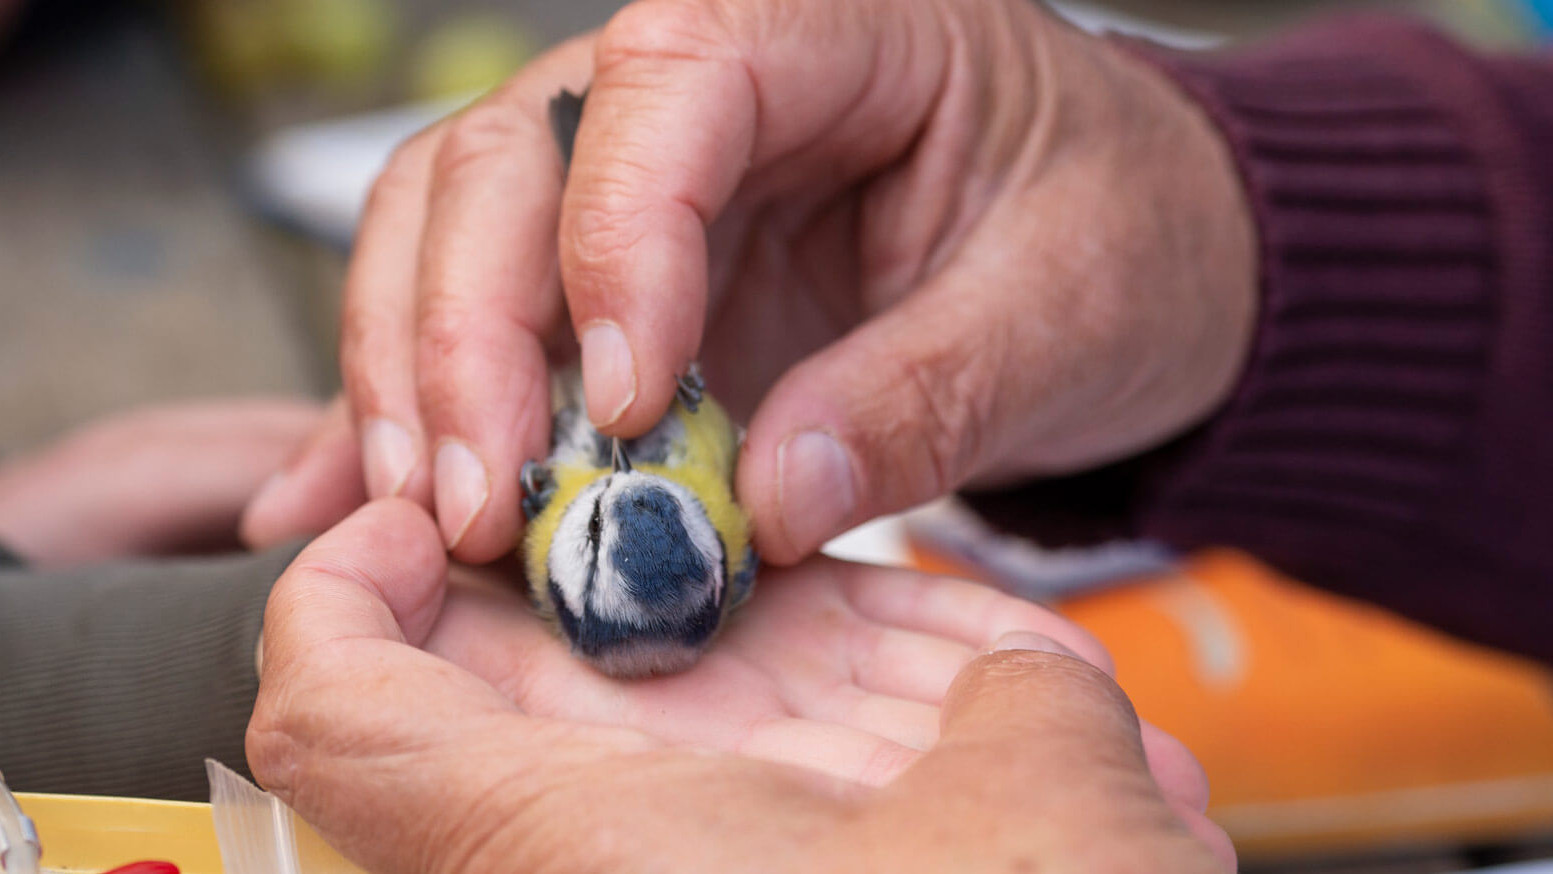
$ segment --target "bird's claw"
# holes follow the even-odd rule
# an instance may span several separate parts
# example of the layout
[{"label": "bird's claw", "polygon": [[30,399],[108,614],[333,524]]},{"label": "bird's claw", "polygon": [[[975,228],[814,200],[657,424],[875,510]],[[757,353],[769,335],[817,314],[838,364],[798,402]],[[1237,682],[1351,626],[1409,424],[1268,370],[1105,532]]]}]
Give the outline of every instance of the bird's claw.
[{"label": "bird's claw", "polygon": [[548,504],[553,494],[555,487],[550,471],[543,465],[533,460],[524,461],[520,473],[520,486],[523,493],[521,508],[527,520],[531,520],[541,513]]},{"label": "bird's claw", "polygon": [[705,384],[698,362],[691,362],[688,366],[685,374],[677,378],[677,396],[690,412],[696,412],[705,392]]}]

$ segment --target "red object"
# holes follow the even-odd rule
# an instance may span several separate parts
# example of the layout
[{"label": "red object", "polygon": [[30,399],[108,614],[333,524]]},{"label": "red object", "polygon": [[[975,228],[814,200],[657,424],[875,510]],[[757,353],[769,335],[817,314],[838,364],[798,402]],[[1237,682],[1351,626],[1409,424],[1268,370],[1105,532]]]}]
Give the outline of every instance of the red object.
[{"label": "red object", "polygon": [[164,861],[138,861],[112,869],[104,874],[180,874],[180,870],[175,864]]}]

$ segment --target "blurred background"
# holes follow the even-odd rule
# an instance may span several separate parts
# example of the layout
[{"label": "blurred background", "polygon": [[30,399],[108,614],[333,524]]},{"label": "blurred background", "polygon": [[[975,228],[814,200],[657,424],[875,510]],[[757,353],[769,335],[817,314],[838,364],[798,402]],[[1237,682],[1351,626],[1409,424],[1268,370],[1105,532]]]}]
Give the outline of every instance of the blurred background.
[{"label": "blurred background", "polygon": [[[613,0],[162,0],[33,0],[0,23],[0,457],[108,412],[158,400],[264,393],[327,396],[337,387],[334,348],[339,292],[351,230],[367,184],[399,139],[497,83],[547,44],[603,23],[619,4]],[[1315,592],[1231,553],[1165,558],[1149,552],[1093,557],[1054,556],[991,540],[949,507],[890,531],[903,560],[980,575],[1062,604],[1116,650],[1123,681],[1145,715],[1179,735],[1201,755],[1216,787],[1215,813],[1231,829],[1251,872],[1446,872],[1553,856],[1553,680],[1540,668],[1443,638],[1374,610]],[[1353,4],[1301,0],[1118,0],[1061,8],[1084,26],[1128,29],[1191,48],[1244,39]],[[1553,37],[1553,3],[1546,0],[1400,0],[1383,5],[1424,15],[1479,45],[1525,48]],[[1343,679],[1359,671],[1391,692],[1376,696]],[[1095,587],[1101,578],[1127,577],[1132,585]]]}]

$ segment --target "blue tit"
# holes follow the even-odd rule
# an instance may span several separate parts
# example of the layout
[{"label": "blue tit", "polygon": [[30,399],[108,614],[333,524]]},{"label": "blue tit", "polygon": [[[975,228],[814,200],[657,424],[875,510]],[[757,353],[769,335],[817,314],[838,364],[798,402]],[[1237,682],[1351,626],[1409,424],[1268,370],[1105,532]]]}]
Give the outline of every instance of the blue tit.
[{"label": "blue tit", "polygon": [[649,432],[631,441],[611,440],[595,431],[586,417],[580,374],[573,369],[557,378],[551,454],[544,463],[529,461],[522,469],[523,511],[528,518],[524,562],[533,603],[575,653],[611,677],[635,677],[684,671],[700,657],[729,613],[751,594],[758,560],[750,542],[749,519],[733,498],[733,475],[741,436],[720,406],[708,395],[693,365],[666,416]]}]

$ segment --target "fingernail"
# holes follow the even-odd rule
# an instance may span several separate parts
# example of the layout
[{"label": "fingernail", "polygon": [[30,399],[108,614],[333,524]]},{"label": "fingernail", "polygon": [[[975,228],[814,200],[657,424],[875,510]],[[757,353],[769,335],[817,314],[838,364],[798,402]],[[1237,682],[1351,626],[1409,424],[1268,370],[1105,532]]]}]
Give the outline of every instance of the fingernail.
[{"label": "fingernail", "polygon": [[467,445],[455,440],[445,440],[439,446],[434,459],[434,495],[438,522],[449,550],[456,548],[475,517],[484,506],[489,496],[490,487],[486,469],[478,457]]},{"label": "fingernail", "polygon": [[826,539],[836,534],[855,511],[856,499],[850,460],[844,449],[830,434],[816,430],[802,432],[787,439],[778,450],[778,471],[780,516],[790,545],[804,553],[815,549]]},{"label": "fingernail", "polygon": [[999,638],[988,651],[990,652],[1013,651],[1036,651],[1078,658],[1076,653],[1052,638],[1037,633],[1025,631],[1007,632]]},{"label": "fingernail", "polygon": [[369,495],[375,499],[398,495],[404,488],[415,466],[415,448],[413,439],[405,428],[390,420],[382,418],[373,418],[365,422],[362,429],[363,459]]},{"label": "fingernail", "polygon": [[582,367],[589,417],[596,427],[607,427],[618,420],[635,399],[637,385],[634,361],[630,347],[620,328],[612,322],[598,321],[590,324],[584,331],[580,340]]}]

